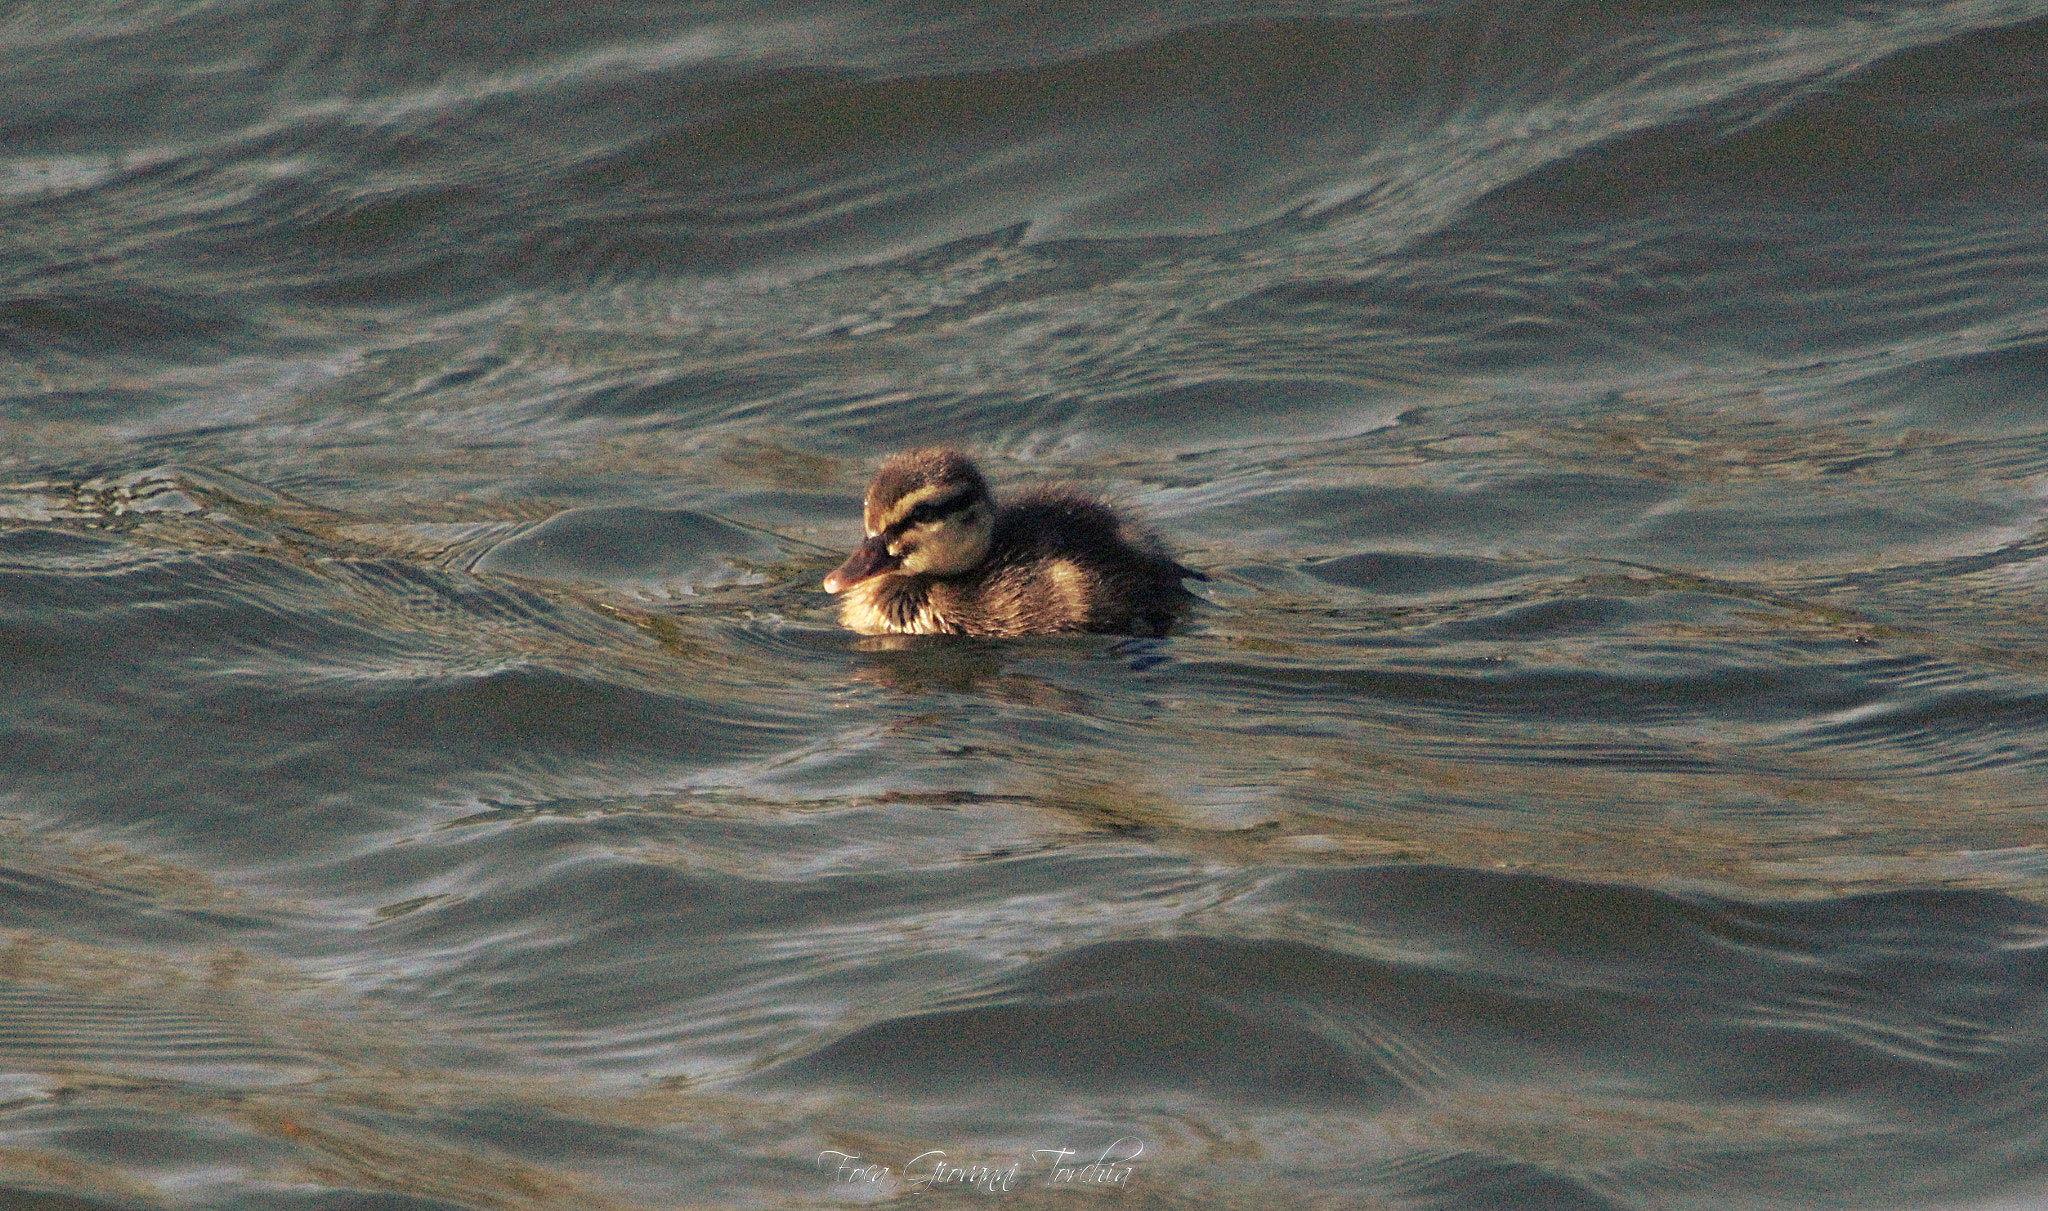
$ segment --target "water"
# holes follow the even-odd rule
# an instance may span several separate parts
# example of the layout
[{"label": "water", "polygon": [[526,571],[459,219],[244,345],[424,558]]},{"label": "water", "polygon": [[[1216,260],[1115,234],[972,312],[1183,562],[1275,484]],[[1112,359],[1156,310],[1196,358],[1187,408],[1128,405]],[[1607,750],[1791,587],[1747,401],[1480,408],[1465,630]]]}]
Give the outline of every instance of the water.
[{"label": "water", "polygon": [[[368,1209],[838,1206],[903,1196],[1008,1207],[1977,1208],[2048,1200],[2048,661],[2040,645],[2048,551],[2048,3],[1097,8],[614,4],[600,7],[101,2],[0,7],[0,877],[0,1186],[10,1207]],[[937,440],[971,447],[1001,489],[1068,479],[1138,511],[1213,580],[1173,637],[881,642],[840,631],[818,583],[857,539],[861,484],[887,452]]]}]

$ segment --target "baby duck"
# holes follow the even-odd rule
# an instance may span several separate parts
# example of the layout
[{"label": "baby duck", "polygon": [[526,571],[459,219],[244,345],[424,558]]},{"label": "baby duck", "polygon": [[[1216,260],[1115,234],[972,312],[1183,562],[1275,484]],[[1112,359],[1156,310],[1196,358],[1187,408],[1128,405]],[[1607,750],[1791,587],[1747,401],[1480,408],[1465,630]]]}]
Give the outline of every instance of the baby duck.
[{"label": "baby duck", "polygon": [[1106,503],[1070,491],[1039,488],[998,509],[980,470],[958,450],[930,448],[895,455],[883,464],[867,491],[864,504],[865,542],[822,582],[828,593],[845,595],[839,615],[842,626],[866,634],[954,634],[996,637],[1079,631],[1157,636],[1198,599],[1181,585],[1182,578],[1209,579],[1171,559],[1153,536],[1129,528]]}]

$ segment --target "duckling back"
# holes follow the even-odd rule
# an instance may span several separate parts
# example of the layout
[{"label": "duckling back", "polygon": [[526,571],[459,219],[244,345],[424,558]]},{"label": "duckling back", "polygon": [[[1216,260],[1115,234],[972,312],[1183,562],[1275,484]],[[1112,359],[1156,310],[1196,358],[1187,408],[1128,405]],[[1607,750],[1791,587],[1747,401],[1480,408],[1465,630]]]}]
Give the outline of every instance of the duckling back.
[{"label": "duckling back", "polygon": [[1044,490],[1027,494],[999,510],[987,558],[972,574],[931,585],[932,601],[962,624],[962,633],[1001,636],[1077,631],[1161,636],[1198,599],[1181,585],[1182,578],[1207,579],[1167,557],[1155,537],[1127,526],[1104,502],[1071,492]]}]

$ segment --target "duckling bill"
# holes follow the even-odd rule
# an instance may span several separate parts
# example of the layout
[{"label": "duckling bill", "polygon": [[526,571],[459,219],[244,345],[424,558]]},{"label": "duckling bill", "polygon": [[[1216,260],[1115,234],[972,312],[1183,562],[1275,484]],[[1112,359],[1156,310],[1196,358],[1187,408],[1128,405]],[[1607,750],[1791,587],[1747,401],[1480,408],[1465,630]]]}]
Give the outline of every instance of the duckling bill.
[{"label": "duckling bill", "polygon": [[1172,560],[1155,537],[1131,527],[1105,503],[1066,489],[1035,489],[998,508],[979,469],[958,450],[931,448],[896,455],[882,464],[863,501],[865,541],[823,582],[827,593],[843,594],[840,623],[863,634],[952,634],[997,637],[1066,632],[1160,635],[1197,600],[1180,581],[1209,578]]}]

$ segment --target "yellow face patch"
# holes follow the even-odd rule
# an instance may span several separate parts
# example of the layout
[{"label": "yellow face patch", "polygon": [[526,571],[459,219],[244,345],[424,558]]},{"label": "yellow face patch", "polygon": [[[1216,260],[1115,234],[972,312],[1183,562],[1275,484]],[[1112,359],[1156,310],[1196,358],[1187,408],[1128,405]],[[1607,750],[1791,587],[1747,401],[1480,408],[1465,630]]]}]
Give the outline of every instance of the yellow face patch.
[{"label": "yellow face patch", "polygon": [[896,524],[905,528],[890,544],[891,553],[902,556],[902,566],[907,572],[951,575],[966,571],[980,563],[987,553],[993,527],[991,511],[984,501],[976,499],[931,521],[918,521],[912,514]]}]

